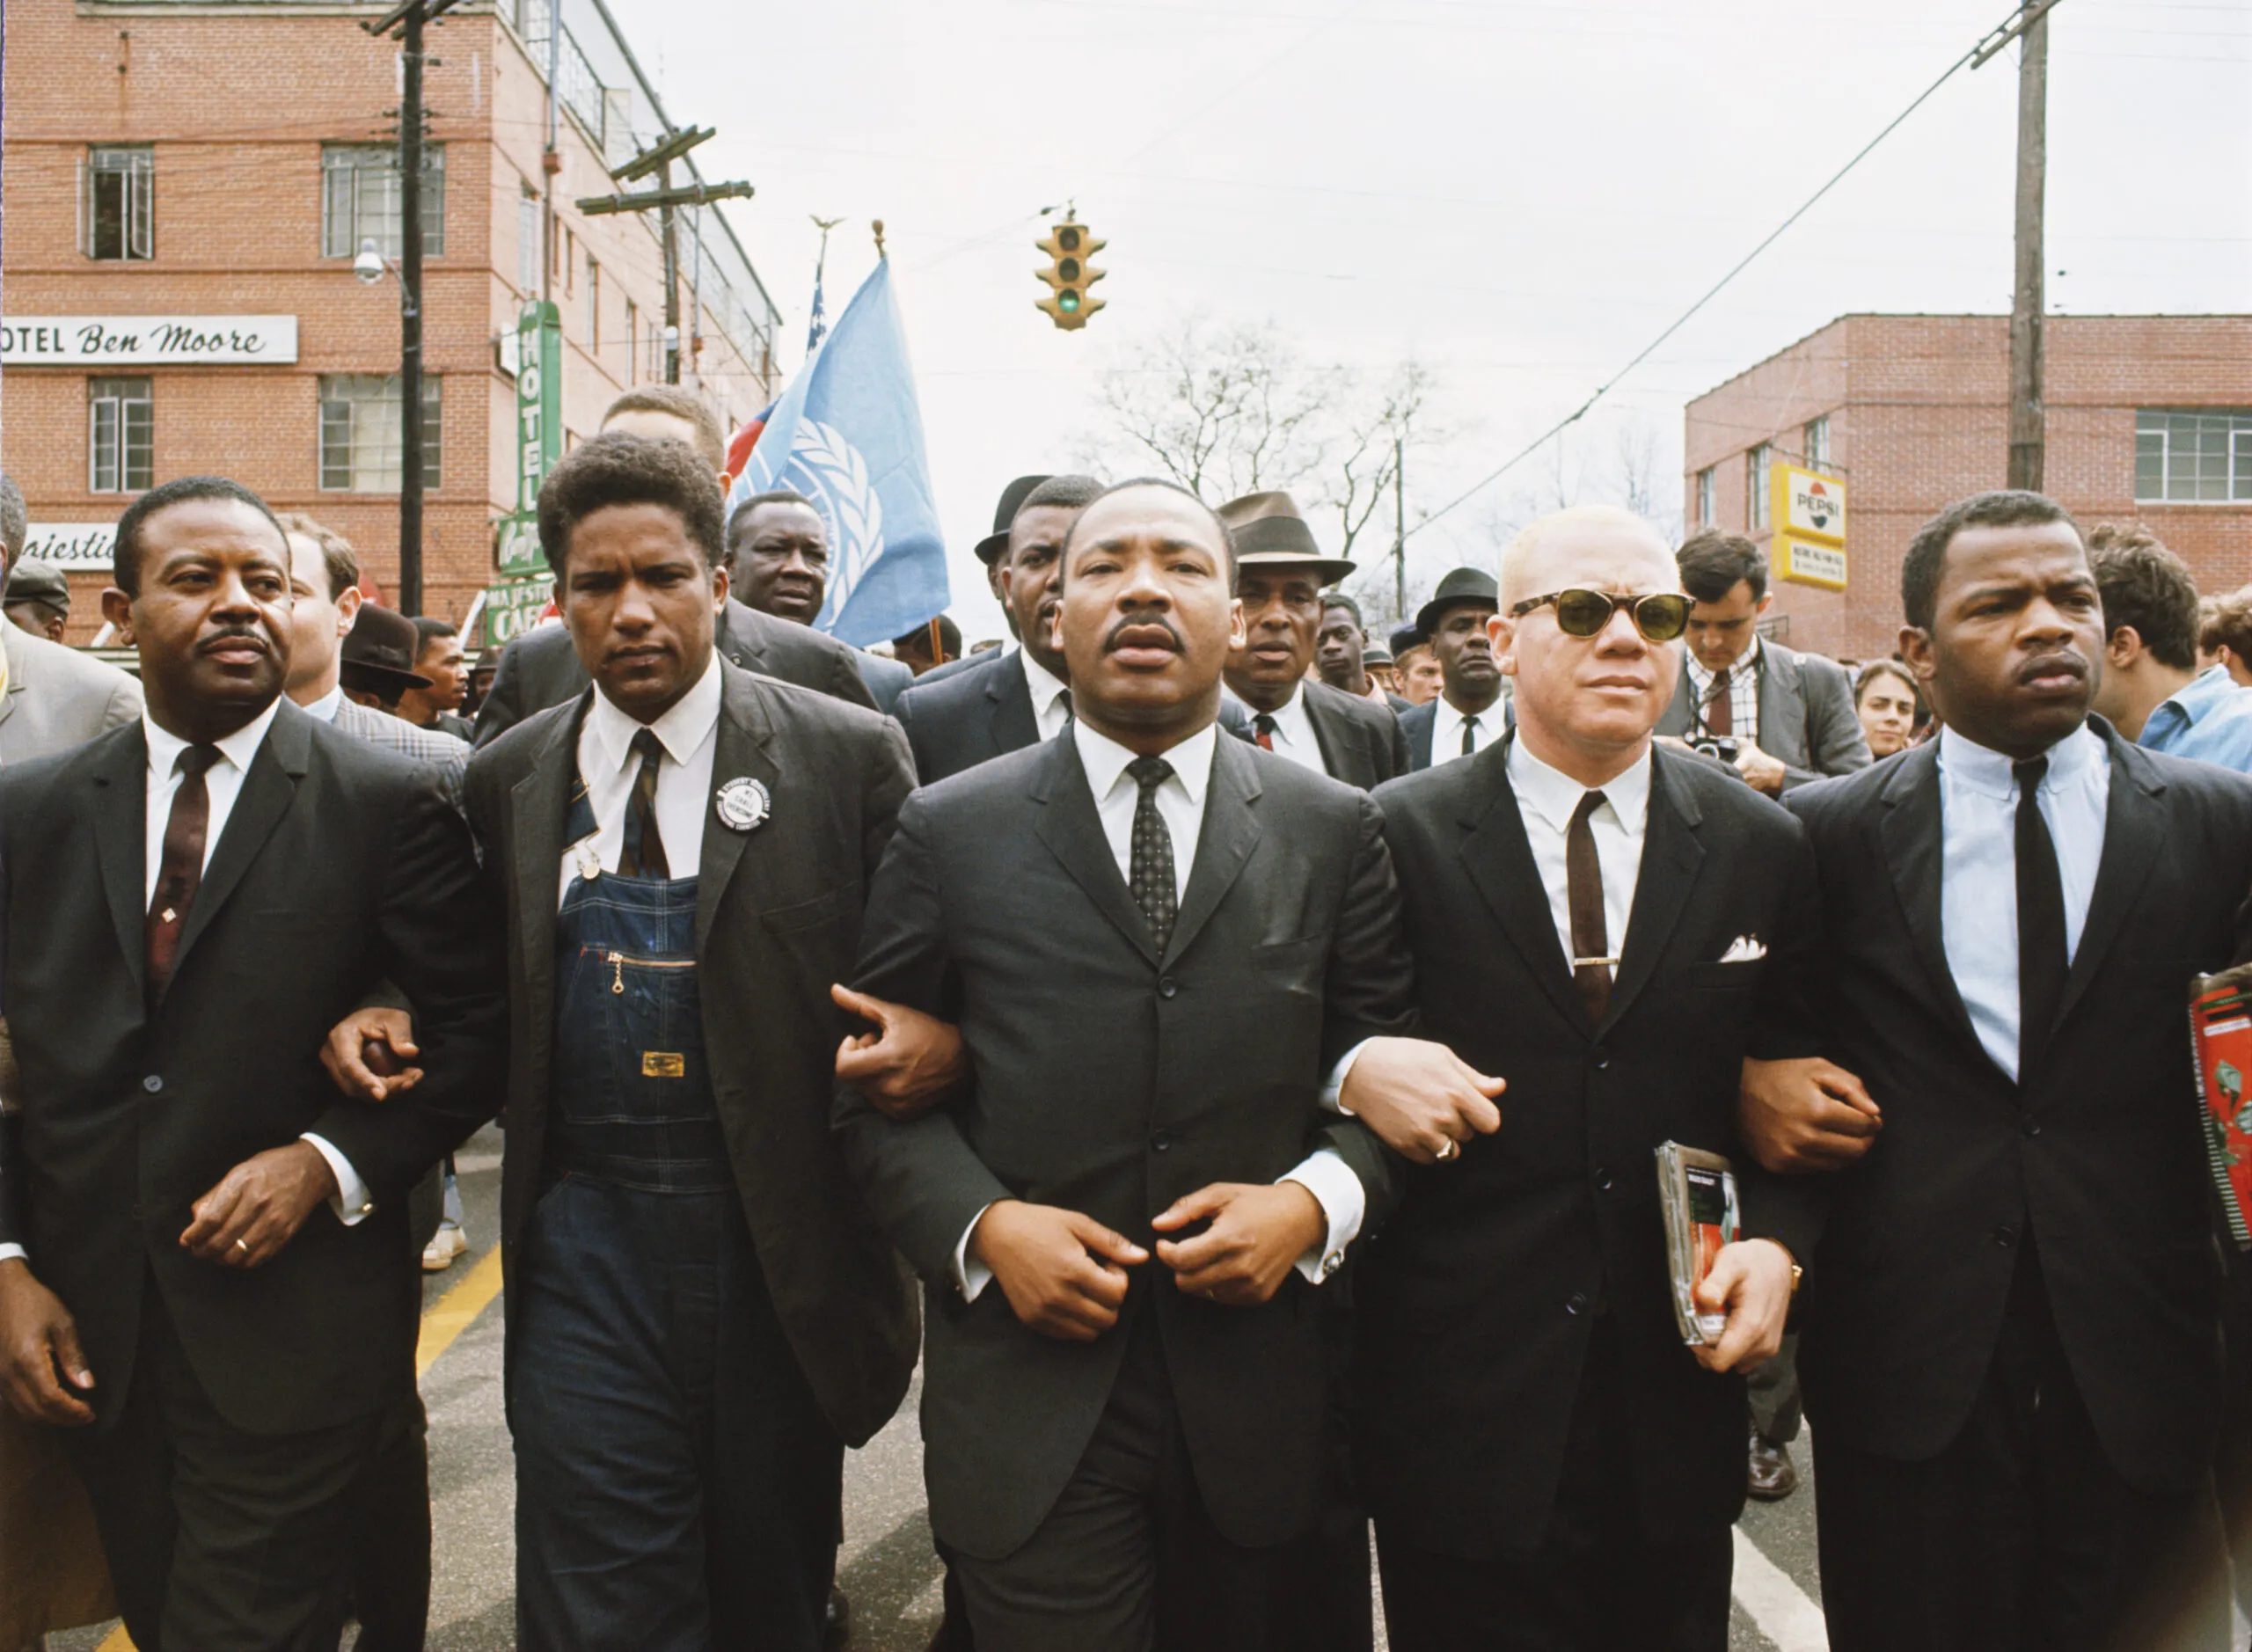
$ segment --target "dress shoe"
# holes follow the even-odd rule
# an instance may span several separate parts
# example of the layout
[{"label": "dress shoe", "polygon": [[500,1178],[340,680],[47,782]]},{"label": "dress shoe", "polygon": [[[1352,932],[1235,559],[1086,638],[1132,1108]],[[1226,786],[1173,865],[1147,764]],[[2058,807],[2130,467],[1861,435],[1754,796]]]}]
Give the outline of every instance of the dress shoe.
[{"label": "dress shoe", "polygon": [[1798,1488],[1799,1478],[1786,1443],[1770,1441],[1755,1430],[1750,1436],[1748,1467],[1748,1494],[1751,1498],[1764,1502],[1778,1502],[1788,1497]]}]

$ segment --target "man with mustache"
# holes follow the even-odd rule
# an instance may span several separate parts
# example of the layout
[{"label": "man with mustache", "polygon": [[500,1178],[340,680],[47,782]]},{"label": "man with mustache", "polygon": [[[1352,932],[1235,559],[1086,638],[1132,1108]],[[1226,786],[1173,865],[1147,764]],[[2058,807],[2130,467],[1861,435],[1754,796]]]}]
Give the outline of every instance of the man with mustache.
[{"label": "man with mustache", "polygon": [[2244,895],[2252,885],[2252,780],[2139,748],[2089,713],[2105,647],[2105,612],[2080,530],[2060,505],[2037,493],[1995,491],[1955,503],[1916,533],[1903,564],[1901,653],[1944,724],[1940,738],[1879,766],[1788,793],[1813,844],[1827,904],[1819,1000],[1824,1062],[1747,1071],[1744,1119],[1765,1162],[1787,1170],[1840,1166],[1801,1337],[1801,1371],[1819,1446],[1818,1524],[1830,1645],[1843,1652],[2223,1647],[2229,1626],[2212,1469],[2221,1403],[2220,1283],[2184,1015],[2189,980],[2245,955]]},{"label": "man with mustache", "polygon": [[[0,1156],[0,1387],[18,1414],[57,1428],[91,1496],[126,1624],[140,1646],[201,1648],[334,1647],[368,1475],[388,1417],[412,1405],[419,1290],[406,1231],[408,1188],[494,1110],[506,1053],[499,913],[486,901],[468,830],[432,769],[335,730],[284,698],[291,631],[290,548],[267,506],[238,483],[196,476],[147,492],[121,518],[105,615],[140,654],[145,715],[69,753],[0,771],[0,851],[8,950],[0,984],[22,1073],[23,1111]],[[427,1077],[384,1110],[339,1099],[313,1061],[328,1027],[386,982],[413,1005]]]},{"label": "man with mustache", "polygon": [[961,1580],[979,1652],[1197,1652],[1280,1647],[1294,1548],[1324,1507],[1327,1407],[1320,1283],[1390,1202],[1392,1162],[1358,1122],[1320,1109],[1322,1085],[1364,1038],[1408,1030],[1408,969],[1378,814],[1361,793],[1217,736],[1222,669],[1243,634],[1227,531],[1207,506],[1168,482],[1114,486],[1081,510],[1062,549],[1060,636],[1074,697],[1069,731],[915,793],[872,890],[855,983],[871,995],[958,1020],[974,1077],[950,1106],[896,1120],[840,1087],[836,1124],[867,1204],[926,1283],[923,1422],[932,1523]]}]

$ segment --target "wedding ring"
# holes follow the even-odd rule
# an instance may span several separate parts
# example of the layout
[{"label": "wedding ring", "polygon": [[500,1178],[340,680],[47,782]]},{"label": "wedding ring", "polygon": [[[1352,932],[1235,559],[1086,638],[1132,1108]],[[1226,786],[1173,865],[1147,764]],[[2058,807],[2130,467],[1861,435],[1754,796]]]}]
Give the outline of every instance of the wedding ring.
[{"label": "wedding ring", "polygon": [[249,1247],[245,1240],[238,1238],[235,1242],[235,1248],[245,1254],[249,1254]]},{"label": "wedding ring", "polygon": [[1456,1139],[1449,1138],[1437,1151],[1435,1157],[1440,1162],[1449,1161],[1456,1158],[1460,1151],[1460,1144]]}]

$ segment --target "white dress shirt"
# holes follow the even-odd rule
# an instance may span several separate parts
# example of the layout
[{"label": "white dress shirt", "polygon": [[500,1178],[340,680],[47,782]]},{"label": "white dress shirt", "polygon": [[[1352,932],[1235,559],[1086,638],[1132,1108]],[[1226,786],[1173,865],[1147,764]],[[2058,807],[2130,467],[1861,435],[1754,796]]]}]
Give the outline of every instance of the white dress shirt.
[{"label": "white dress shirt", "polygon": [[307,714],[320,721],[333,724],[344,697],[340,683],[318,698],[302,706]]},{"label": "white dress shirt", "polygon": [[[1432,766],[1463,757],[1462,740],[1464,726],[1471,714],[1460,711],[1442,693],[1433,703],[1436,708],[1431,749]],[[1507,731],[1507,713],[1504,698],[1499,696],[1482,712],[1474,714],[1478,722],[1473,733],[1473,751],[1481,751],[1503,738]]]},{"label": "white dress shirt", "polygon": [[[1731,667],[1729,691],[1731,726],[1729,736],[1756,746],[1758,732],[1758,663],[1761,641],[1756,632],[1746,648]],[[1693,652],[1686,654],[1686,668],[1693,698],[1694,731],[1702,734],[1707,728],[1707,701],[1717,674],[1702,667]]]},{"label": "white dress shirt", "polygon": [[[1177,899],[1184,898],[1198,845],[1218,729],[1211,723],[1162,755],[1174,771],[1155,791],[1156,804],[1172,840]],[[1294,1181],[1312,1193],[1323,1211],[1327,1228],[1326,1241],[1299,1258],[1295,1266],[1309,1282],[1319,1284],[1340,1266],[1345,1251],[1356,1237],[1365,1212],[1365,1193],[1355,1173],[1333,1149],[1319,1149],[1277,1181]],[[1079,721],[1073,723],[1073,738],[1107,840],[1115,858],[1122,878],[1130,881],[1132,821],[1140,796],[1138,782],[1126,771],[1137,755]],[[954,1253],[954,1280],[966,1299],[975,1300],[991,1281],[991,1269],[969,1254],[969,1242],[985,1208],[981,1208],[964,1230]],[[1333,1092],[1348,1064],[1342,1062],[1330,1082]]]},{"label": "white dress shirt", "polygon": [[1054,737],[1071,719],[1067,699],[1068,684],[1035,662],[1027,651],[1020,647],[1018,654],[1029,693],[1039,736],[1042,742]]},{"label": "white dress shirt", "polygon": [[1294,689],[1290,701],[1269,715],[1275,726],[1270,737],[1273,753],[1316,773],[1327,774],[1326,764],[1305,703],[1302,683]]},{"label": "white dress shirt", "polygon": [[1574,957],[1566,844],[1571,819],[1589,790],[1601,790],[1606,800],[1588,820],[1601,870],[1609,956],[1622,956],[1646,838],[1652,760],[1647,749],[1633,765],[1599,788],[1589,788],[1530,753],[1521,738],[1511,744],[1507,759],[1508,776],[1567,961]]},{"label": "white dress shirt", "polygon": [[[1941,731],[1939,748],[1942,811],[1941,930],[1947,963],[1980,1042],[1997,1066],[2014,1080],[2018,1077],[2020,1004],[2015,852],[2016,783],[2011,758],[1971,742],[1949,726]],[[2063,893],[2067,960],[2076,955],[2096,881],[2107,824],[2111,759],[2102,739],[2085,724],[2046,752],[2049,766],[2037,792],[2037,803],[2055,847]]]},{"label": "white dress shirt", "polygon": [[[674,878],[694,876],[700,863],[703,834],[712,809],[713,766],[723,684],[715,654],[701,676],[673,706],[647,726],[661,743],[666,759],[659,765],[654,812],[669,868]],[[630,744],[644,726],[612,704],[597,687],[581,728],[576,756],[597,828],[592,837],[566,846],[559,874],[558,908],[588,855],[603,873],[616,874],[624,846],[626,813],[641,759]]]}]

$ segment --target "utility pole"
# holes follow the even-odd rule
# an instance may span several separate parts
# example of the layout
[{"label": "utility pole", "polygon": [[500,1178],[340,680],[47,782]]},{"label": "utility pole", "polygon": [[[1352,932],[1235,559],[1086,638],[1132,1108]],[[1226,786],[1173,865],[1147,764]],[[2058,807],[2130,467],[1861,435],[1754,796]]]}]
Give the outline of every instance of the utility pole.
[{"label": "utility pole", "polygon": [[1395,535],[1393,552],[1395,568],[1395,605],[1401,625],[1407,622],[1405,587],[1404,463],[1404,438],[1395,435],[1394,449]]},{"label": "utility pole", "polygon": [[720,200],[750,198],[754,186],[741,181],[709,185],[700,182],[675,189],[670,181],[670,164],[716,134],[711,127],[669,130],[652,146],[611,172],[611,181],[623,183],[656,173],[660,187],[651,192],[580,199],[576,207],[589,216],[653,209],[658,210],[664,276],[665,374],[668,384],[678,384],[680,376],[679,267],[676,208],[684,206],[701,207]]},{"label": "utility pole", "polygon": [[2031,15],[2021,33],[2015,216],[2015,283],[2010,332],[2010,398],[2007,486],[2036,492],[2043,488],[2045,455],[2044,355],[2044,264],[2045,127],[2048,5],[2028,5],[2022,10]]},{"label": "utility pole", "polygon": [[[660,208],[661,240],[664,284],[664,304],[663,308],[665,383],[676,385],[680,381],[679,266],[675,205],[669,201]],[[660,167],[660,194],[669,196],[672,192],[669,160]]]}]

